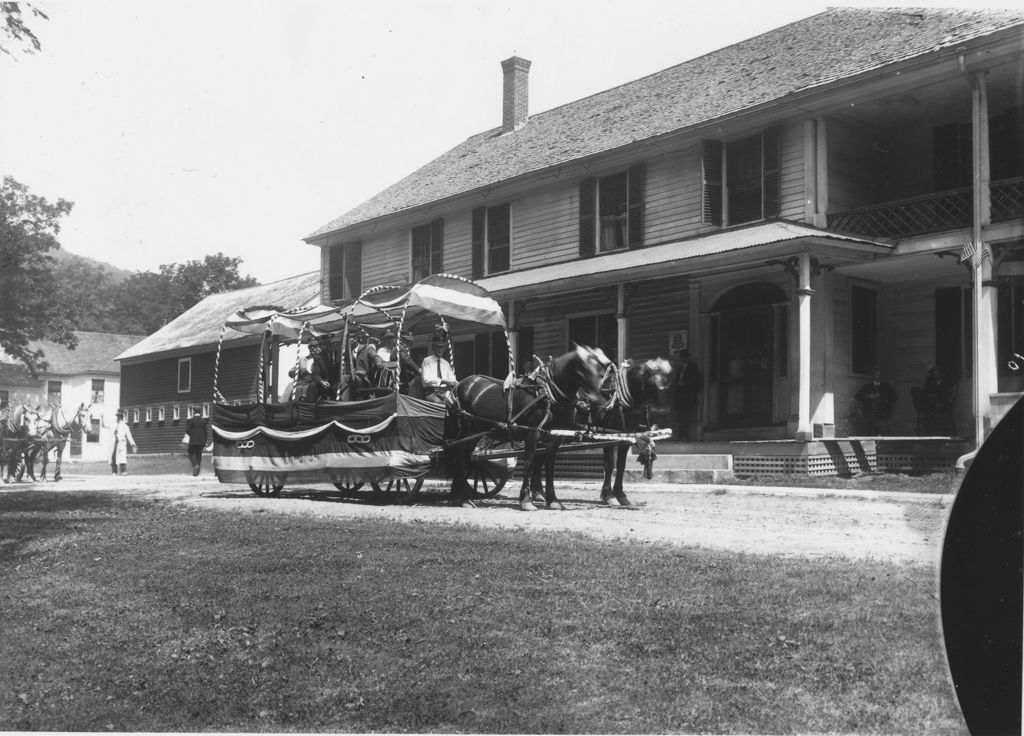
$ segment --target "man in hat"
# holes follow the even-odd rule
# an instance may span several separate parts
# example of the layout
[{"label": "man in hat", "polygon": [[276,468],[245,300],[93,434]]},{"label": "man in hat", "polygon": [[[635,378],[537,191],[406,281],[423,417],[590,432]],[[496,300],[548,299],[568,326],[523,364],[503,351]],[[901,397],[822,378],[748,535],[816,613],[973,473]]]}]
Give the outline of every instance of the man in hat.
[{"label": "man in hat", "polygon": [[111,472],[121,475],[127,475],[127,459],[129,446],[133,452],[137,447],[129,426],[125,421],[124,411],[117,411],[116,416],[116,424],[113,431],[113,443],[111,457]]},{"label": "man in hat", "polygon": [[426,400],[438,403],[445,403],[451,391],[458,383],[453,367],[443,356],[447,343],[445,337],[440,334],[435,334],[431,341],[432,354],[425,357],[421,365],[420,373]]}]

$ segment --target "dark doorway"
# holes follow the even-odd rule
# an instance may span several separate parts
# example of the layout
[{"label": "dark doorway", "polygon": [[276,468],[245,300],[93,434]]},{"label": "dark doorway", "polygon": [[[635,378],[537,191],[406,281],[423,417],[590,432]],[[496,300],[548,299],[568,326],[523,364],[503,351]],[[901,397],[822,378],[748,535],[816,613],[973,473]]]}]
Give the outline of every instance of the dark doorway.
[{"label": "dark doorway", "polygon": [[776,377],[785,373],[785,344],[786,296],[778,287],[763,282],[735,287],[718,300],[712,318],[715,327],[712,342],[714,374],[710,379],[718,383],[717,402],[718,425],[724,429],[772,425]]}]

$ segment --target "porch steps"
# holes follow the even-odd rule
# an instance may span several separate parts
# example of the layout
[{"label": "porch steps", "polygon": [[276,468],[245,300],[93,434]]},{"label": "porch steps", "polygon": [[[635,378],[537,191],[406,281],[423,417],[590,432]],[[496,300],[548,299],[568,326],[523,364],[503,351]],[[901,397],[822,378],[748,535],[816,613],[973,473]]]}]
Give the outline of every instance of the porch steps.
[{"label": "porch steps", "polygon": [[[649,481],[644,476],[643,466],[638,462],[635,451],[631,451],[628,457],[624,479],[629,482],[676,483],[709,483],[724,482],[733,478],[733,458],[731,453],[710,448],[703,443],[686,443],[658,442],[656,446],[657,456],[652,468],[653,476]],[[558,456],[556,463],[556,475],[599,480],[603,478],[603,455],[599,452],[576,452]]]}]

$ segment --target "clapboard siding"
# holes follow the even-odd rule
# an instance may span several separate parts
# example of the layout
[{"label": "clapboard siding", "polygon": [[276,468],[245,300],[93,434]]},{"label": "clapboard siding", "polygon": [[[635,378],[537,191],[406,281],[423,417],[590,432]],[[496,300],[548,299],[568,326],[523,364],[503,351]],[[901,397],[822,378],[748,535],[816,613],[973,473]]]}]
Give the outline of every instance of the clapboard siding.
[{"label": "clapboard siding", "polygon": [[629,330],[627,358],[644,359],[669,356],[669,336],[672,331],[688,329],[689,311],[689,299],[688,280],[685,276],[634,283],[629,286],[635,290],[629,304]]},{"label": "clapboard siding", "polygon": [[[443,271],[469,277],[471,273],[471,212],[476,207],[510,203],[512,216],[512,269],[521,270],[574,260],[579,256],[579,182],[582,174],[598,177],[624,172],[630,165],[645,164],[644,217],[644,245],[654,245],[719,231],[719,227],[702,223],[702,171],[699,145],[691,144],[684,148],[625,160],[621,154],[583,170],[538,179],[534,186],[525,189],[522,182],[504,187],[497,183],[492,189],[440,204],[412,223],[408,213],[393,218],[390,229],[382,222],[373,232],[363,235],[363,288],[382,283],[402,283],[408,279],[410,270],[409,230],[439,217],[444,220]],[[780,181],[783,219],[804,220],[803,124],[797,120],[783,127]]]},{"label": "clapboard siding", "polygon": [[572,315],[614,311],[616,307],[616,297],[614,291],[606,288],[530,301],[521,318],[521,325],[534,327],[534,350],[537,355],[545,359],[562,354],[568,349],[567,318]]},{"label": "clapboard siding", "polygon": [[[133,410],[138,410],[140,422],[130,424],[140,452],[173,452],[181,449],[179,443],[189,408],[213,403],[214,390],[213,381],[216,351],[209,351],[186,356],[179,356],[140,363],[122,365],[121,408],[129,413],[127,419],[131,420]],[[238,401],[246,403],[256,400],[259,345],[238,346],[222,350],[219,366],[218,388],[228,402]],[[191,391],[179,393],[177,389],[178,357],[192,357],[192,378]],[[173,419],[173,409],[179,406],[180,418],[176,423]],[[151,409],[152,421],[145,423],[145,411]],[[158,420],[160,406],[164,408],[165,418],[163,422]]]}]

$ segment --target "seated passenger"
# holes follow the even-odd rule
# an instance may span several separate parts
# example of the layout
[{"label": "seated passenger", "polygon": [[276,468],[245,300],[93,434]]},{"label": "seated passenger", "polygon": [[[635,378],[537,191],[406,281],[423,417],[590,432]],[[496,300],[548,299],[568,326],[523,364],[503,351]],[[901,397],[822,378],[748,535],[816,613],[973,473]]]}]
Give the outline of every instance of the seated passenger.
[{"label": "seated passenger", "polygon": [[423,384],[424,398],[435,403],[446,403],[451,391],[458,383],[453,367],[444,357],[444,352],[448,342],[443,335],[435,334],[432,339],[431,344],[432,354],[427,356],[421,364],[420,376]]}]

